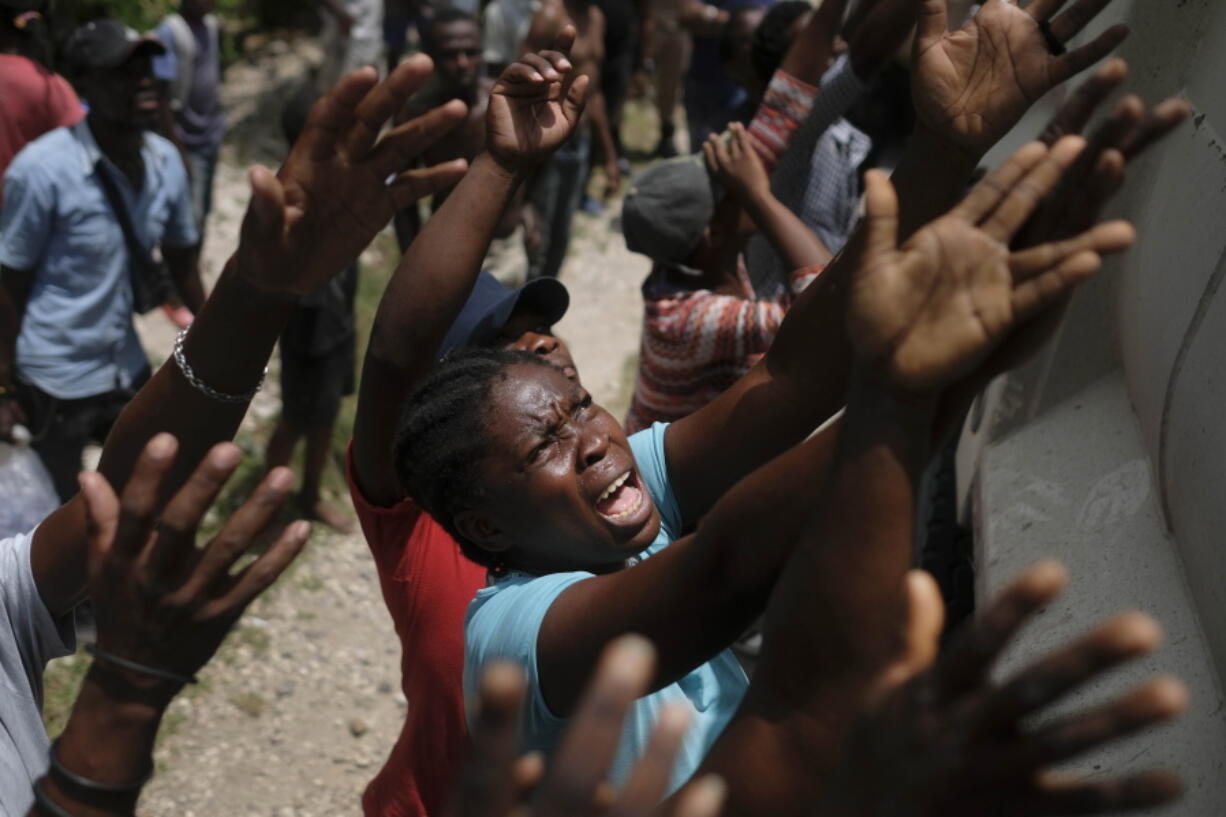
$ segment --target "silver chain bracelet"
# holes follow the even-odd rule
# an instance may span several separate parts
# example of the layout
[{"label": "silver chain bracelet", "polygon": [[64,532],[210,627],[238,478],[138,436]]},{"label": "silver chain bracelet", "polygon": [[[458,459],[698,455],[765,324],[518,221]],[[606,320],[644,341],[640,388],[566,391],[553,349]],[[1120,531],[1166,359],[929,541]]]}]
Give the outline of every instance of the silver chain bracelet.
[{"label": "silver chain bracelet", "polygon": [[177,334],[173,350],[173,358],[181,373],[192,387],[214,400],[225,403],[238,404],[250,402],[262,387],[267,373],[267,366],[255,387],[246,393],[238,395],[220,392],[209,386],[199,379],[187,362],[184,351],[185,340],[190,328],[185,328]]}]

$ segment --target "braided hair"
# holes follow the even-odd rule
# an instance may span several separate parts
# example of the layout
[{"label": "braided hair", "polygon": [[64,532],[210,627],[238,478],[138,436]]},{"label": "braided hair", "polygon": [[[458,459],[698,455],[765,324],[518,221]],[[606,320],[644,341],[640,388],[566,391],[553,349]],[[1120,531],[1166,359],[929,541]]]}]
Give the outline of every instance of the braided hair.
[{"label": "braided hair", "polygon": [[415,389],[406,402],[397,432],[393,452],[396,473],[403,489],[457,541],[467,558],[489,568],[502,568],[499,555],[490,553],[465,538],[456,528],[455,515],[485,499],[479,478],[479,467],[491,444],[486,427],[489,395],[494,385],[505,380],[512,365],[552,366],[544,357],[523,351],[481,348],[462,349],[444,359]]},{"label": "braided hair", "polygon": [[752,53],[751,57],[755,72],[763,83],[769,83],[774,73],[780,66],[792,42],[792,27],[799,18],[813,9],[806,0],[782,0],[771,7],[753,33]]}]

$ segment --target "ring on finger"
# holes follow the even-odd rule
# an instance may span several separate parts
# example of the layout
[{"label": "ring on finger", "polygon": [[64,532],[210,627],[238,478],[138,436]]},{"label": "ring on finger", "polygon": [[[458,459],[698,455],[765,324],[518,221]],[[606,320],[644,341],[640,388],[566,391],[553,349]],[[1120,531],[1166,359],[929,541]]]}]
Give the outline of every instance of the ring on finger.
[{"label": "ring on finger", "polygon": [[1064,44],[1053,32],[1049,21],[1045,20],[1037,20],[1037,25],[1045,41],[1049,53],[1054,56],[1061,56],[1067,53],[1067,49]]}]

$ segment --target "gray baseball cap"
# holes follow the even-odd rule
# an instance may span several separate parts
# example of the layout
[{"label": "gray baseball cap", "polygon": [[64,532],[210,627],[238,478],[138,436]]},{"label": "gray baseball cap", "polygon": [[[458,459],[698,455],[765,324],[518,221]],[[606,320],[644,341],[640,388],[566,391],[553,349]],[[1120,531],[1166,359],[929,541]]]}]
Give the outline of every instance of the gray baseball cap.
[{"label": "gray baseball cap", "polygon": [[700,244],[703,232],[711,221],[717,203],[723,196],[723,191],[708,171],[702,154],[692,154],[654,163],[634,178],[624,199],[622,215],[622,228],[628,249],[661,262],[680,263],[686,260]]}]

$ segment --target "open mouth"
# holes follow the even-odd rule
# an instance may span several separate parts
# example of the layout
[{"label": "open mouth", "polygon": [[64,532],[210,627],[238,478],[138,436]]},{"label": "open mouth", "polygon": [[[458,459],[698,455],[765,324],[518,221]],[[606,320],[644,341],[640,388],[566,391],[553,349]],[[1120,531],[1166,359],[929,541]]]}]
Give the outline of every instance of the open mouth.
[{"label": "open mouth", "polygon": [[620,475],[609,484],[596,501],[595,506],[598,513],[608,521],[616,523],[627,521],[635,516],[643,507],[645,500],[644,492],[636,471],[632,469]]}]

